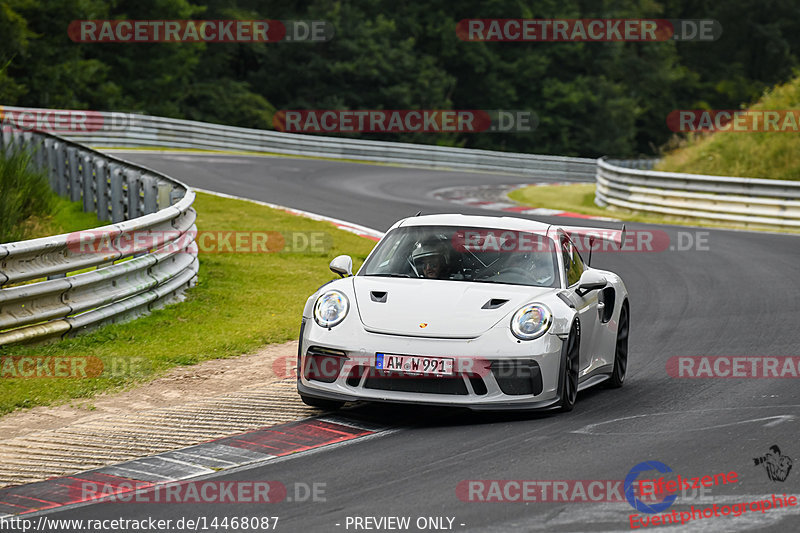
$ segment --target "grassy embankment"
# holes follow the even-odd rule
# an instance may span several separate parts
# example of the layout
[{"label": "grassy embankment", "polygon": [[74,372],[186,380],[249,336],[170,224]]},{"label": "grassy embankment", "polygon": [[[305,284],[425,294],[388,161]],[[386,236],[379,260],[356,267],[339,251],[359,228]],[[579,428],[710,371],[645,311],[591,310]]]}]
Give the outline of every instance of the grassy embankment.
[{"label": "grassy embankment", "polygon": [[[654,170],[700,174],[793,180],[800,180],[800,136],[798,132],[787,131],[783,132],[721,132],[710,134],[691,134],[675,149],[665,154]],[[714,227],[740,227],[735,225],[699,222],[693,219],[656,215],[615,208],[600,208],[594,204],[594,184],[578,184],[576,185],[528,187],[511,192],[510,197],[515,201],[536,207],[544,207],[597,216],[603,216],[638,222],[702,225]],[[748,109],[754,110],[800,109],[800,76],[784,85],[775,87]]]}]

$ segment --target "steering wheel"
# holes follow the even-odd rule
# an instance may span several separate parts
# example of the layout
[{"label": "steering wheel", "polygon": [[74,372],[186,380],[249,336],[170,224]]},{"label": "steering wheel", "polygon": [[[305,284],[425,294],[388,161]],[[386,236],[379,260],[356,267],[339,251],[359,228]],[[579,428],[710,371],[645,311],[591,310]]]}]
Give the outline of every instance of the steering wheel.
[{"label": "steering wheel", "polygon": [[519,267],[509,267],[504,269],[500,270],[499,275],[510,274],[514,274],[522,276],[527,281],[534,281],[538,284],[545,286],[549,285],[553,282],[554,276],[552,271],[548,272],[547,276],[537,276],[535,271],[531,271],[527,269]]}]

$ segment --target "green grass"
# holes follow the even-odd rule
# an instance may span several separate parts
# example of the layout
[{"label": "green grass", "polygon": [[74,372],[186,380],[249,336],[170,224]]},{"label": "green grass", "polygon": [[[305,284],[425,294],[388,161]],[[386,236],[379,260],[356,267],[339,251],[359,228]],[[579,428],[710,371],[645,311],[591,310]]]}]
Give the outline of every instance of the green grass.
[{"label": "green grass", "polygon": [[[779,179],[786,180],[800,180],[800,135],[796,132],[718,132],[713,134],[689,135],[681,147],[666,154],[655,170],[701,174]],[[775,87],[764,95],[761,100],[748,108],[756,110],[800,109],[800,76],[784,85]]]},{"label": "green grass", "polygon": [[[595,192],[595,184],[571,184],[567,185],[554,185],[530,186],[514,190],[508,196],[516,202],[534,207],[554,209],[595,216],[612,218],[624,221],[658,224],[688,225],[715,228],[750,229],[771,229],[765,227],[749,226],[711,222],[697,219],[646,213],[613,207],[603,208],[594,204]],[[795,232],[792,229],[782,231]]]},{"label": "green grass", "polygon": [[72,202],[67,199],[55,196],[50,214],[34,217],[25,238],[29,239],[83,230],[110,224],[110,221],[99,221],[95,212],[83,212],[82,202]]},{"label": "green grass", "polygon": [[200,255],[200,272],[198,285],[189,292],[185,302],[159,310],[148,316],[126,324],[108,326],[95,332],[53,344],[38,346],[15,346],[4,349],[3,356],[96,357],[108,368],[116,361],[129,361],[139,357],[139,371],[84,379],[30,379],[8,378],[0,379],[0,415],[19,408],[57,403],[76,398],[89,398],[96,393],[152,379],[172,366],[193,364],[210,359],[232,357],[251,352],[266,344],[283,342],[297,338],[302,308],[306,300],[320,285],[336,276],[327,267],[333,257],[345,253],[353,256],[355,268],[362,263],[375,242],[335,228],[332,224],[311,220],[248,202],[198,193],[195,207],[198,213],[197,225],[200,231],[231,230],[258,231],[325,231],[331,236],[331,248],[323,253],[206,253]]}]

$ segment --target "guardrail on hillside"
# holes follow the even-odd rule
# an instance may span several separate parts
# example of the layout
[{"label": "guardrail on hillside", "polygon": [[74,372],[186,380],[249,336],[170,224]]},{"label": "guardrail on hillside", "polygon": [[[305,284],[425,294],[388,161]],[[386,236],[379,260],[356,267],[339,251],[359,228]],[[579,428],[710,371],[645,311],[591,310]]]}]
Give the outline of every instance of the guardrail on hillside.
[{"label": "guardrail on hillside", "polygon": [[[249,151],[343,159],[353,159],[389,163],[514,173],[534,177],[544,177],[559,181],[571,180],[590,181],[594,179],[596,163],[595,159],[514,153],[403,143],[339,138],[320,135],[306,135],[236,127],[146,115],[103,112],[87,112],[79,123],[80,127],[63,135],[87,145],[99,147],[156,147],[188,149]],[[0,112],[17,116],[29,111],[28,123],[36,123],[34,116],[37,112],[53,112],[53,110],[10,107],[1,107]]]},{"label": "guardrail on hillside", "polygon": [[182,297],[184,290],[194,285],[198,271],[197,248],[194,242],[196,213],[192,207],[195,195],[189,187],[167,176],[104,154],[51,134],[31,131],[15,131],[0,127],[0,149],[8,153],[14,150],[29,150],[34,166],[46,171],[54,191],[75,201],[82,201],[84,210],[97,212],[99,220],[111,220],[112,224],[80,233],[80,242],[71,234],[0,244],[0,346],[71,335],[104,324],[129,320]]},{"label": "guardrail on hillside", "polygon": [[635,210],[718,221],[782,228],[800,228],[800,182],[782,180],[713,176],[640,170],[619,166],[601,158],[597,163],[597,182],[595,202],[601,206],[609,205]]}]

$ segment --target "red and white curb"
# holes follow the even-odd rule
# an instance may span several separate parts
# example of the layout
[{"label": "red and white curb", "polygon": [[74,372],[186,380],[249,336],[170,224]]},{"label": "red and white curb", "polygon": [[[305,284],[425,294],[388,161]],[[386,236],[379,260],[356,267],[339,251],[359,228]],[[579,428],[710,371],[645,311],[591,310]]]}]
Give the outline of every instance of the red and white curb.
[{"label": "red and white curb", "polygon": [[490,210],[526,215],[567,217],[585,219],[609,221],[616,221],[616,219],[605,217],[600,217],[560,210],[545,208],[534,208],[511,201],[508,197],[509,193],[520,188],[532,186],[563,185],[571,185],[575,182],[552,182],[550,183],[531,183],[500,185],[467,186],[451,187],[439,189],[431,193],[434,198],[458,204]]},{"label": "red and white curb", "polygon": [[[184,481],[247,465],[268,463],[296,454],[390,432],[388,427],[339,415],[330,415],[297,421],[239,434],[180,449],[68,476],[52,478],[45,481],[0,489],[0,518],[116,498],[125,501],[126,495],[162,485]],[[102,494],[81,490],[86,484],[104,487]]]}]

